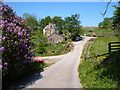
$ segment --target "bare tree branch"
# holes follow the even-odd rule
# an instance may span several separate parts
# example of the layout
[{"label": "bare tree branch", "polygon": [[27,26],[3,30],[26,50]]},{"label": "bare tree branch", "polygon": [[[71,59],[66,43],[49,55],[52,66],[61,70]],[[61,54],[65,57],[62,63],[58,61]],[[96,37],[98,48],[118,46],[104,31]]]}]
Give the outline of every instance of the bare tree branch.
[{"label": "bare tree branch", "polygon": [[107,4],[105,12],[103,13],[100,12],[101,15],[103,15],[103,18],[107,12],[109,4],[110,4],[112,0],[110,0]]}]

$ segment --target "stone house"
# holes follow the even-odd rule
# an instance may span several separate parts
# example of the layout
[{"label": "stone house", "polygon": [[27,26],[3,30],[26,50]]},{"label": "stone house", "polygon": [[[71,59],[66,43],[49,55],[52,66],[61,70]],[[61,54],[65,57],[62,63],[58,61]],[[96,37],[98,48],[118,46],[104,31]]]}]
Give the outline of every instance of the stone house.
[{"label": "stone house", "polygon": [[48,43],[56,43],[60,42],[65,41],[65,38],[62,36],[54,33],[49,36],[48,37]]},{"label": "stone house", "polygon": [[65,38],[62,36],[58,34],[58,32],[57,28],[55,24],[49,23],[50,24],[46,26],[43,30],[43,34],[47,37],[48,41],[48,43],[56,43],[60,42],[65,41]]},{"label": "stone house", "polygon": [[43,30],[43,34],[47,37],[54,33],[58,33],[58,32],[57,28],[55,24],[49,23],[50,24],[46,26]]}]

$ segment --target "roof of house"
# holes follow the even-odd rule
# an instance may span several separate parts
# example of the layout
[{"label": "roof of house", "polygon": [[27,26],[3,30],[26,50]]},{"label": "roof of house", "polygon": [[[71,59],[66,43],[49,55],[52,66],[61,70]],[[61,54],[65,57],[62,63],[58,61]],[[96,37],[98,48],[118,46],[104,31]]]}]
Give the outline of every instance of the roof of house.
[{"label": "roof of house", "polygon": [[51,23],[48,23],[50,24],[46,26],[45,29],[47,30],[52,29],[56,29],[56,25]]}]

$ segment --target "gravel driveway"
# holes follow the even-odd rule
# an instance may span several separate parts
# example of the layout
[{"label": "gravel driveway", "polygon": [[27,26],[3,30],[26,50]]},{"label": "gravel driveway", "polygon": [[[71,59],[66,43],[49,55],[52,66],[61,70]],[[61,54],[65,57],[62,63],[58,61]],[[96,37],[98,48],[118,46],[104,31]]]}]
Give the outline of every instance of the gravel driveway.
[{"label": "gravel driveway", "polygon": [[[82,88],[82,84],[81,86],[78,76],[78,66],[80,62],[80,57],[82,53],[83,47],[86,42],[87,41],[91,38],[90,37],[86,37],[83,41],[75,42],[74,41],[75,46],[73,50],[67,54],[60,56],[58,56],[58,58],[62,58],[62,59],[49,67],[43,72],[41,74],[42,78],[39,79],[31,85],[30,85],[25,88]],[[57,56],[53,57],[55,56],[51,56],[51,58],[55,58],[56,57],[57,59]]]}]

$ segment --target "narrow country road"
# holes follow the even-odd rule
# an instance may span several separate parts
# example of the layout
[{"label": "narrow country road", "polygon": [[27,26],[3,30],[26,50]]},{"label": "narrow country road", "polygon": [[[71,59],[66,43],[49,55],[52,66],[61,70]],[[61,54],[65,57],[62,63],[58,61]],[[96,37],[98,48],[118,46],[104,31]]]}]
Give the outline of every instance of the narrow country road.
[{"label": "narrow country road", "polygon": [[75,42],[74,41],[75,46],[74,48],[70,53],[60,56],[51,56],[51,58],[59,57],[59,58],[61,57],[61,60],[57,62],[49,67],[43,72],[41,73],[42,77],[42,78],[37,80],[36,82],[31,85],[30,85],[25,88],[82,88],[82,84],[81,86],[78,76],[78,66],[80,62],[80,57],[82,53],[83,47],[86,42],[87,41],[91,38],[90,37],[86,37],[83,41]]},{"label": "narrow country road", "polygon": [[[57,59],[55,58],[60,59],[61,59],[67,54],[63,54],[65,55],[54,56],[42,57],[43,60],[44,59]],[[41,58],[37,58],[40,59],[41,59]]]}]

